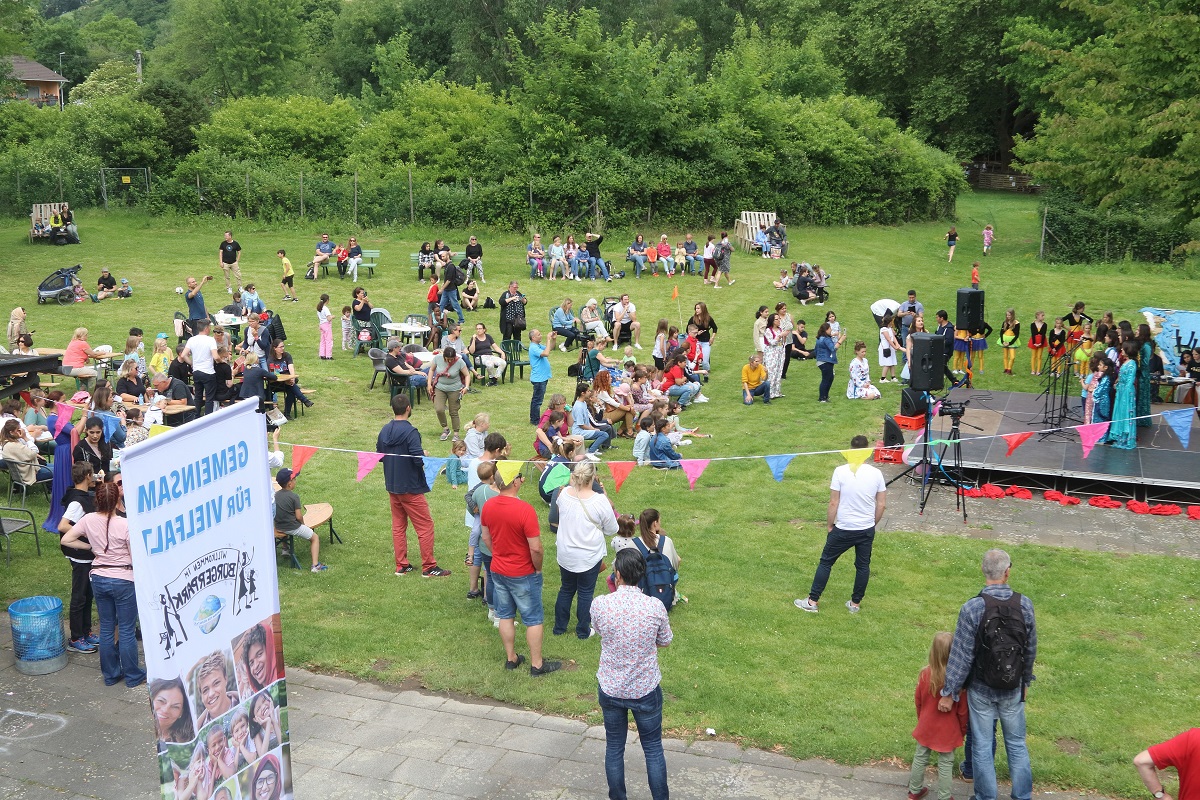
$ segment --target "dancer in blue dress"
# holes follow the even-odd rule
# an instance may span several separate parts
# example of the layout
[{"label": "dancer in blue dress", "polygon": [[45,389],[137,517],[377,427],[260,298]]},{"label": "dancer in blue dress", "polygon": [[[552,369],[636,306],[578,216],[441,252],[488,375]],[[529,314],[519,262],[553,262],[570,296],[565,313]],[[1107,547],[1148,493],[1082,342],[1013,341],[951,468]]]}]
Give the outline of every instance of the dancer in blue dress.
[{"label": "dancer in blue dress", "polygon": [[1139,347],[1135,341],[1127,341],[1122,346],[1122,362],[1119,370],[1112,412],[1112,421],[1105,441],[1118,449],[1135,449],[1137,445],[1136,438],[1136,426],[1133,418],[1136,413],[1136,378]]}]

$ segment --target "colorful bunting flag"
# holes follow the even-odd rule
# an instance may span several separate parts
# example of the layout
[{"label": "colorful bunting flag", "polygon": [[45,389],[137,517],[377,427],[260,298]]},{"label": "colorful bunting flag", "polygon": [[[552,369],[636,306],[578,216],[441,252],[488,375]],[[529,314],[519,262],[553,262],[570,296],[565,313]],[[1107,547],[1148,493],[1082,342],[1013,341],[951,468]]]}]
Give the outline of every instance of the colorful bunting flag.
[{"label": "colorful bunting flag", "polygon": [[317,452],[318,448],[313,446],[301,445],[293,445],[292,450],[292,464],[291,468],[294,474],[299,474],[303,467],[312,456]]},{"label": "colorful bunting flag", "polygon": [[1161,413],[1164,419],[1176,434],[1185,450],[1189,448],[1192,419],[1195,412],[1193,408],[1182,408]]},{"label": "colorful bunting flag", "polygon": [[774,479],[778,482],[782,482],[785,469],[795,457],[795,454],[783,454],[766,456],[765,460],[772,473]]},{"label": "colorful bunting flag", "polygon": [[625,461],[619,462],[607,462],[607,466],[614,481],[614,492],[619,492],[624,481],[636,466],[636,462]]},{"label": "colorful bunting flag", "polygon": [[358,467],[356,480],[361,483],[365,478],[375,467],[382,459],[384,455],[380,453],[359,451],[357,454]]},{"label": "colorful bunting flag", "polygon": [[689,490],[694,490],[696,481],[705,470],[710,463],[710,459],[688,459],[680,461],[682,469],[688,478]]},{"label": "colorful bunting flag", "polygon": [[496,468],[504,483],[508,484],[514,481],[516,476],[520,473],[524,462],[515,460],[501,460],[496,462]]},{"label": "colorful bunting flag", "polygon": [[75,412],[75,407],[61,402],[55,403],[57,417],[55,427],[54,436],[57,438],[65,427],[71,420]]},{"label": "colorful bunting flag", "polygon": [[873,451],[867,447],[862,449],[850,449],[840,451],[843,456],[854,472],[871,456]]},{"label": "colorful bunting flag", "polygon": [[1002,434],[1002,438],[1008,443],[1008,448],[1006,454],[1006,458],[1010,457],[1017,448],[1033,436],[1033,432],[1022,432],[1018,433]]},{"label": "colorful bunting flag", "polygon": [[424,472],[427,485],[432,489],[434,486],[438,475],[448,461],[448,458],[440,458],[427,456],[423,458],[424,464]]},{"label": "colorful bunting flag", "polygon": [[569,483],[571,472],[563,463],[556,463],[549,471],[545,478],[543,485],[547,493],[550,492]]},{"label": "colorful bunting flag", "polygon": [[1096,443],[1108,433],[1110,422],[1099,422],[1090,424],[1078,426],[1077,429],[1081,439],[1082,450],[1084,459],[1088,458]]},{"label": "colorful bunting flag", "polygon": [[148,430],[148,438],[152,438],[156,436],[167,432],[172,429],[168,426],[163,424],[159,424],[151,424]]}]

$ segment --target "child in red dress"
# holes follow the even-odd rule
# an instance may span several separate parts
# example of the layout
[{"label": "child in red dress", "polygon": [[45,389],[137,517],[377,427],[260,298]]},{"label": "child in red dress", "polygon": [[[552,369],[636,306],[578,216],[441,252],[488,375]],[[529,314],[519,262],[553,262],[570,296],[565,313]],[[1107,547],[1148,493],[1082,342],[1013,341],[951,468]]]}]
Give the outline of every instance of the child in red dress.
[{"label": "child in red dress", "polygon": [[921,800],[929,791],[923,784],[930,753],[938,754],[938,800],[950,800],[954,751],[962,746],[968,725],[968,711],[965,694],[954,702],[949,712],[938,711],[940,693],[944,685],[946,668],[953,636],[946,632],[938,632],[934,637],[929,654],[929,663],[920,673],[914,695],[918,722],[912,734],[917,743],[910,776],[908,800]]}]

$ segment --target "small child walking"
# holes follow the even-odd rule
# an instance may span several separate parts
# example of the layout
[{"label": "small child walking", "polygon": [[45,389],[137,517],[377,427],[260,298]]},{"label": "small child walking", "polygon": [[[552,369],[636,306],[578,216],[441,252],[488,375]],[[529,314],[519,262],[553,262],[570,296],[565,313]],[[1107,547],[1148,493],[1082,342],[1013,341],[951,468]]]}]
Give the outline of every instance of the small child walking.
[{"label": "small child walking", "polygon": [[329,294],[321,294],[316,309],[319,328],[319,358],[323,360],[332,360],[332,314],[328,307],[329,299]]},{"label": "small child walking", "polygon": [[281,286],[283,290],[283,299],[294,302],[299,301],[294,286],[295,273],[290,261],[287,257],[284,249],[277,250],[277,257],[281,260],[282,270]]},{"label": "small child walking", "polygon": [[971,275],[971,285],[973,289],[980,289],[980,274],[979,270],[981,262],[975,261],[972,266]]},{"label": "small child walking", "polygon": [[968,710],[965,696],[954,702],[949,712],[939,711],[940,694],[945,682],[945,674],[953,635],[947,632],[937,632],[934,637],[929,653],[929,662],[920,673],[914,695],[918,723],[912,734],[917,743],[912,765],[908,790],[908,800],[920,800],[929,792],[923,781],[931,753],[937,753],[938,769],[938,800],[950,800],[954,757],[954,751],[962,746],[968,726]]},{"label": "small child walking", "polygon": [[348,305],[343,307],[341,318],[342,344],[342,350],[347,351],[352,350],[354,345],[352,308]]},{"label": "small child walking", "polygon": [[983,246],[983,253],[985,257],[989,255],[994,239],[994,232],[992,224],[987,224],[982,232]]},{"label": "small child walking", "polygon": [[455,490],[468,482],[468,476],[463,462],[467,452],[466,442],[462,440],[455,440],[452,445],[451,451],[452,455],[447,461],[445,469],[447,480]]}]

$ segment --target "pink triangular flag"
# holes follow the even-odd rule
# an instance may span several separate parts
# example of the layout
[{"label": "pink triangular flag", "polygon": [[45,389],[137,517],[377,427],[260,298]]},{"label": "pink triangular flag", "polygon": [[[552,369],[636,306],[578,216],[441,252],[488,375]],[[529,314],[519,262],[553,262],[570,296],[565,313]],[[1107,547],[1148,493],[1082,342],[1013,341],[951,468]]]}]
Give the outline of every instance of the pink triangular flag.
[{"label": "pink triangular flag", "polygon": [[607,462],[608,468],[612,476],[614,483],[614,493],[619,492],[624,481],[636,465],[636,462]]},{"label": "pink triangular flag", "polygon": [[373,452],[357,451],[358,467],[356,480],[361,483],[365,478],[383,458],[384,454]]},{"label": "pink triangular flag", "polygon": [[1078,426],[1077,429],[1081,439],[1082,450],[1084,459],[1087,459],[1090,453],[1098,441],[1105,436],[1111,424],[1107,421]]},{"label": "pink triangular flag", "polygon": [[1017,433],[1003,434],[1002,437],[1008,444],[1008,448],[1006,454],[1006,458],[1011,456],[1013,452],[1033,435],[1033,432],[1021,432]]},{"label": "pink triangular flag", "polygon": [[298,474],[307,462],[317,451],[317,447],[302,445],[293,445],[292,452],[292,464],[291,468],[294,474]]},{"label": "pink triangular flag", "polygon": [[74,407],[61,402],[55,402],[57,416],[54,435],[56,439],[65,427],[70,422],[75,411]]},{"label": "pink triangular flag", "polygon": [[694,490],[696,481],[705,470],[710,463],[710,459],[696,459],[694,460],[681,460],[680,464],[684,472],[688,476],[689,489]]}]

